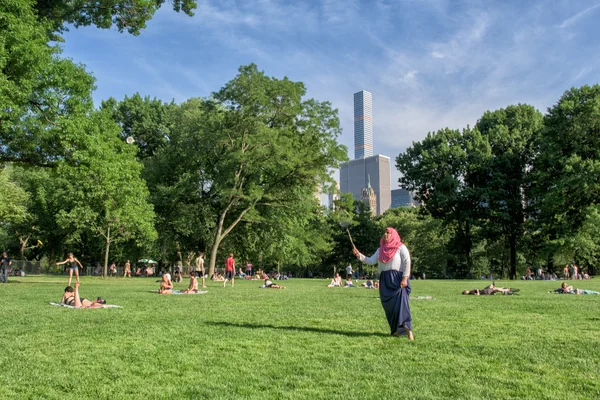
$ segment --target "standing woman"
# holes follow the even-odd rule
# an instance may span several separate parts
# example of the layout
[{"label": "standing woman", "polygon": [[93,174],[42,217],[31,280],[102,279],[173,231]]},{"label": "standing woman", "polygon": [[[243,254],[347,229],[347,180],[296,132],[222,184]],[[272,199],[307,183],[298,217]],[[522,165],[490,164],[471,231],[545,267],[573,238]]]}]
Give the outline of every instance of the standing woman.
[{"label": "standing woman", "polygon": [[370,257],[366,257],[355,248],[352,253],[361,261],[371,265],[378,264],[380,298],[393,336],[396,336],[407,333],[409,340],[414,340],[412,329],[412,319],[409,304],[409,297],[411,290],[409,278],[411,271],[411,264],[409,252],[406,246],[402,243],[399,235],[395,229],[388,227],[380,241],[380,248]]},{"label": "standing woman", "polygon": [[131,277],[131,265],[129,260],[127,260],[124,266],[124,278],[128,276],[129,277]]},{"label": "standing woman", "polygon": [[73,272],[75,272],[76,278],[76,282],[79,283],[80,282],[79,277],[79,268],[83,269],[83,268],[80,262],[74,257],[73,253],[69,253],[67,259],[62,262],[59,262],[55,264],[57,265],[61,265],[66,263],[70,263],[69,271],[69,275],[68,286],[71,286],[72,276],[73,276]]}]

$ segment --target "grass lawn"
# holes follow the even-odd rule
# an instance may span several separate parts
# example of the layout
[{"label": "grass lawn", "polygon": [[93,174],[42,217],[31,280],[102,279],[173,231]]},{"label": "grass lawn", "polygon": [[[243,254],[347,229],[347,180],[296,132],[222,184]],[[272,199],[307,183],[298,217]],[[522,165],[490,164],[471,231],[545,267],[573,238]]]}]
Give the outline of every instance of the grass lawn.
[{"label": "grass lawn", "polygon": [[[0,286],[0,335],[5,350],[0,351],[0,398],[95,399],[215,398],[294,399],[388,399],[489,398],[600,399],[600,296],[555,295],[546,293],[561,282],[496,282],[498,286],[520,287],[520,295],[484,297],[462,296],[459,291],[487,285],[480,281],[413,281],[413,296],[432,296],[437,299],[411,301],[415,342],[410,342],[404,337],[391,337],[376,290],[325,288],[328,280],[286,280],[287,290],[259,289],[260,281],[237,281],[234,289],[209,282],[208,294],[160,296],[150,291],[158,288],[157,278],[106,279],[82,277],[81,296],[94,299],[99,295],[123,309],[72,309],[48,306],[48,301],[60,301],[67,277],[27,276]],[[576,287],[600,291],[600,279],[572,283]],[[186,288],[187,280],[175,288]]]}]

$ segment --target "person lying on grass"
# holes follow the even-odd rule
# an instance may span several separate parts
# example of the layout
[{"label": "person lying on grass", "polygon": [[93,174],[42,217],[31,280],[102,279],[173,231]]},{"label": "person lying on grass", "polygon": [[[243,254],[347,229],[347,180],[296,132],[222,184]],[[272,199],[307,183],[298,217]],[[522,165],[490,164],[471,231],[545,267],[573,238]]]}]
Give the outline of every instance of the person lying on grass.
[{"label": "person lying on grass", "polygon": [[262,288],[266,288],[281,289],[285,289],[286,287],[284,286],[275,284],[267,278],[267,279],[264,280],[264,286],[262,286]]},{"label": "person lying on grass", "polygon": [[75,282],[75,288],[68,286],[65,289],[61,303],[62,304],[79,308],[106,308],[105,301],[100,298],[97,299],[97,301],[91,301],[84,298],[80,298],[79,294],[79,290],[80,282]]},{"label": "person lying on grass", "polygon": [[378,281],[373,282],[373,280],[369,279],[360,285],[369,289],[377,289],[379,288],[379,284]]},{"label": "person lying on grass", "polygon": [[182,293],[187,294],[194,294],[198,293],[198,281],[197,277],[196,272],[191,272],[190,275],[190,282],[187,290],[182,291]]},{"label": "person lying on grass", "polygon": [[465,290],[461,293],[464,295],[493,295],[496,293],[501,293],[504,295],[510,295],[519,291],[521,289],[513,288],[499,288],[494,285],[495,284],[491,284],[485,288],[481,290],[477,289],[470,290]]},{"label": "person lying on grass", "polygon": [[553,292],[564,294],[574,294],[578,295],[587,294],[592,294],[599,295],[600,293],[600,292],[582,289],[577,289],[570,286],[565,282],[563,282],[560,288],[554,290],[556,291]]}]

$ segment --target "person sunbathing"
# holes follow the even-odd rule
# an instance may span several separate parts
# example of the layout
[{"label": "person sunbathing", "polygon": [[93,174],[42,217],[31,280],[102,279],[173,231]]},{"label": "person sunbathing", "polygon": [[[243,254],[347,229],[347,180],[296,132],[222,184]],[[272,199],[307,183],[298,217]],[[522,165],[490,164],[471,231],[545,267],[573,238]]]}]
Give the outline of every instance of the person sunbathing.
[{"label": "person sunbathing", "polygon": [[567,282],[563,282],[560,288],[554,290],[556,291],[553,292],[564,294],[574,294],[578,295],[587,294],[592,294],[599,295],[600,293],[600,292],[582,289],[578,289],[574,288],[566,283]]},{"label": "person sunbathing", "polygon": [[198,281],[197,276],[195,272],[191,272],[190,275],[190,282],[187,290],[182,291],[183,294],[194,294],[198,293]]},{"label": "person sunbathing", "polygon": [[283,289],[287,288],[286,287],[281,285],[274,284],[273,282],[268,279],[265,279],[264,282],[264,288]]},{"label": "person sunbathing", "polygon": [[351,288],[356,287],[353,284],[352,280],[351,275],[348,275],[344,285],[344,288]]},{"label": "person sunbathing", "polygon": [[173,284],[171,280],[171,276],[169,273],[165,273],[162,275],[160,287],[158,293],[161,294],[171,294],[173,289]]},{"label": "person sunbathing", "polygon": [[496,293],[501,293],[504,295],[510,295],[521,290],[520,289],[514,288],[501,288],[497,287],[493,284],[491,284],[485,288],[481,290],[477,289],[470,290],[465,290],[461,293],[464,295],[493,295]]},{"label": "person sunbathing", "polygon": [[342,285],[342,281],[341,277],[339,273],[336,273],[335,277],[332,279],[329,285],[326,286],[328,287],[341,287]]},{"label": "person sunbathing", "polygon": [[75,288],[68,286],[65,289],[61,303],[62,304],[79,308],[107,308],[105,301],[99,298],[95,301],[91,301],[84,298],[80,298],[79,294],[79,290],[80,282],[75,282]]}]

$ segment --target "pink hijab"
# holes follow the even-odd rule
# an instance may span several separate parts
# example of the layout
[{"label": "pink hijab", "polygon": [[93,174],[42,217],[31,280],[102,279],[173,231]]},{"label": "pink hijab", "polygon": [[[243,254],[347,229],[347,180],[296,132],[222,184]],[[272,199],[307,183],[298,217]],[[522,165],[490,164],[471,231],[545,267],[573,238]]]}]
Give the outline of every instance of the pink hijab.
[{"label": "pink hijab", "polygon": [[388,227],[385,231],[391,234],[390,238],[386,242],[383,236],[380,241],[379,257],[379,261],[383,263],[389,262],[394,256],[397,251],[402,245],[400,237],[398,233],[394,228]]}]

